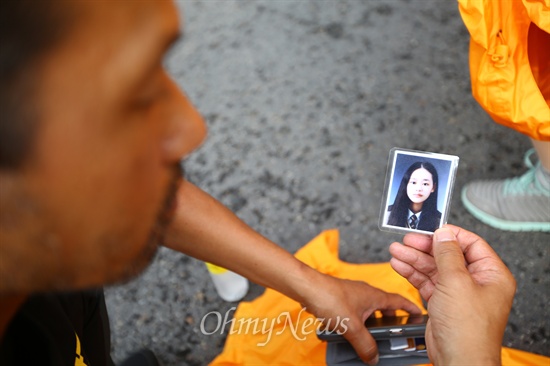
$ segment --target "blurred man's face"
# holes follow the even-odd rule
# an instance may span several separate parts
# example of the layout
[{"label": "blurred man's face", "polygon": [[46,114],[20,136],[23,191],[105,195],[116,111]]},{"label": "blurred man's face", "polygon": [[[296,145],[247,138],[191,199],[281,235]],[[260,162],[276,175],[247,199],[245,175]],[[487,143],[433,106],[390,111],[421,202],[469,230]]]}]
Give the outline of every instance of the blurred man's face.
[{"label": "blurred man's face", "polygon": [[40,71],[38,98],[33,101],[39,108],[38,139],[31,157],[22,169],[7,178],[2,174],[2,189],[10,194],[3,216],[0,263],[0,291],[30,291],[56,288],[67,289],[97,285],[128,277],[143,268],[154,254],[160,233],[174,207],[170,192],[180,177],[177,169],[180,159],[200,144],[205,134],[204,124],[198,113],[165,72],[162,62],[164,54],[179,34],[178,13],[171,2],[162,1],[121,1],[77,2],[82,18],[62,43],[45,58]]}]

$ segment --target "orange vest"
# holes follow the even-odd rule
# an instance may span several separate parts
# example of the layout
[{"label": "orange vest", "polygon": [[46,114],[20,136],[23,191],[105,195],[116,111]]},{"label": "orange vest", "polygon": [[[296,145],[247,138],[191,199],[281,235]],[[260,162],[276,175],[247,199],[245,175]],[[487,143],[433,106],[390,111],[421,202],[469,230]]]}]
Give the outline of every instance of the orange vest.
[{"label": "orange vest", "polygon": [[[284,365],[314,365],[319,366],[326,365],[326,343],[318,339],[314,330],[316,318],[295,301],[271,289],[267,289],[264,294],[251,302],[241,302],[235,312],[230,312],[227,318],[222,313],[218,319],[213,312],[206,315],[218,320],[218,326],[214,329],[207,329],[208,333],[224,331],[228,335],[223,352],[209,366]],[[341,278],[366,281],[373,286],[389,292],[398,293],[422,307],[422,301],[419,293],[407,280],[396,273],[389,263],[353,264],[341,261],[338,256],[339,244],[339,232],[335,230],[326,230],[297,252],[295,256],[307,265],[320,271]],[[501,352],[503,365],[510,366],[537,365],[550,365],[550,358],[539,355],[503,347]]]},{"label": "orange vest", "polygon": [[529,136],[537,140],[550,141],[550,0],[458,0],[460,13],[465,24],[470,33],[470,70],[473,96],[495,121]]}]

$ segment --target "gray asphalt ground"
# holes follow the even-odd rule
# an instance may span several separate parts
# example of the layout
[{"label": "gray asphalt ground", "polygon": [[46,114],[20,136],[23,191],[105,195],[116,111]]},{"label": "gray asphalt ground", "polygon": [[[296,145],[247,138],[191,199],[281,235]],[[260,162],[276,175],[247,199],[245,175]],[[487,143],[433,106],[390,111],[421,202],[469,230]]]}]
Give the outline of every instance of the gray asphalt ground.
[{"label": "gray asphalt ground", "polygon": [[[459,155],[460,163],[448,221],[477,233],[489,241],[510,268],[518,281],[518,290],[503,342],[506,346],[550,356],[550,315],[548,310],[550,285],[550,234],[502,232],[480,223],[464,209],[458,194],[467,181],[484,178],[503,178],[524,173],[523,154],[531,147],[527,138],[492,122],[471,96],[468,66],[468,37],[454,1],[324,1],[320,0],[218,1],[179,1],[185,23],[185,36],[170,55],[168,63],[171,72],[207,119],[210,134],[206,143],[185,163],[189,179],[223,202],[252,227],[293,253],[326,228],[339,228],[341,236],[340,258],[353,263],[389,261],[388,245],[402,236],[380,231],[377,225],[389,149],[397,147]],[[203,335],[199,329],[202,317],[213,310],[223,313],[236,305],[219,300],[203,263],[181,254],[162,249],[149,269],[135,281],[107,289],[107,302],[111,317],[114,358],[119,361],[136,348],[151,347],[165,365],[205,365],[221,352],[225,335]],[[246,299],[252,299],[263,291],[255,284]]]}]

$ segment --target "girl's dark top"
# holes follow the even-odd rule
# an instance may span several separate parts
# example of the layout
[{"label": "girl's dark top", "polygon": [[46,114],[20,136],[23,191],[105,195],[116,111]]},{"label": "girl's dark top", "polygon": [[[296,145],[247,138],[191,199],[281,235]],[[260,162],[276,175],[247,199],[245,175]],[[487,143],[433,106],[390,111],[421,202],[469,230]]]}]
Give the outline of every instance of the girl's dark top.
[{"label": "girl's dark top", "polygon": [[[437,211],[427,212],[423,211],[418,222],[416,230],[428,231],[433,232],[439,228],[442,213],[436,210]],[[407,227],[407,221],[409,217],[405,216],[400,218],[396,226],[403,227]],[[393,205],[388,206],[388,211],[391,212]]]}]

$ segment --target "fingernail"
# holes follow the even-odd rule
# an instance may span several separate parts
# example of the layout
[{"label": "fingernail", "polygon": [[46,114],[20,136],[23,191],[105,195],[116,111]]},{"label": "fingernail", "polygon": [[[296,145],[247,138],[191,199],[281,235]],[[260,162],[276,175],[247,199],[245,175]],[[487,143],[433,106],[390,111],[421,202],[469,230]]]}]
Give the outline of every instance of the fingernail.
[{"label": "fingernail", "polygon": [[450,229],[446,228],[441,228],[436,231],[434,235],[435,235],[435,239],[439,242],[454,241],[456,241],[456,237],[455,235]]},{"label": "fingernail", "polygon": [[368,364],[371,366],[374,366],[378,364],[379,360],[379,355],[377,354],[375,358],[369,361],[368,360]]}]

